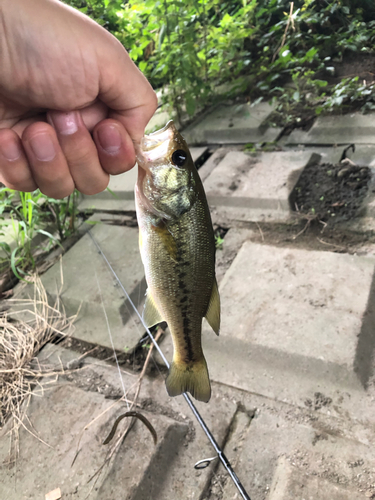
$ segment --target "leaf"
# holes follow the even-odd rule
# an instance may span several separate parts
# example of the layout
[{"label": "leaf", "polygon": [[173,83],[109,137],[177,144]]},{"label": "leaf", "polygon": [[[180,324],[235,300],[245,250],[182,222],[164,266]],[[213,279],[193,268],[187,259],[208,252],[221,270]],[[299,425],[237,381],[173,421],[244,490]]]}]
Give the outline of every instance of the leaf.
[{"label": "leaf", "polygon": [[111,195],[117,199],[120,199],[118,195],[112,190],[108,187],[106,189]]},{"label": "leaf", "polygon": [[297,102],[301,101],[300,100],[300,93],[297,91],[296,90],[293,94],[293,100]]},{"label": "leaf", "polygon": [[63,248],[59,240],[54,236],[50,233],[42,229],[37,229],[36,232],[42,234],[46,236],[50,239],[54,241],[56,243],[62,248]]},{"label": "leaf", "polygon": [[162,50],[161,49],[165,34],[166,34],[166,24],[163,23],[160,29],[158,40],[158,51]]},{"label": "leaf", "polygon": [[9,254],[11,253],[11,249],[9,245],[5,242],[0,242],[0,248],[2,248],[5,252]]},{"label": "leaf", "polygon": [[187,95],[186,98],[186,110],[189,115],[192,116],[194,115],[196,107],[196,103],[192,96],[191,95]]},{"label": "leaf", "polygon": [[138,64],[139,69],[143,72],[145,72],[145,69],[146,71],[148,65],[146,61],[140,61],[139,66]]},{"label": "leaf", "polygon": [[26,281],[25,279],[21,277],[18,271],[17,267],[16,256],[18,249],[19,248],[15,248],[11,254],[11,268],[14,274],[18,279],[22,281]]}]

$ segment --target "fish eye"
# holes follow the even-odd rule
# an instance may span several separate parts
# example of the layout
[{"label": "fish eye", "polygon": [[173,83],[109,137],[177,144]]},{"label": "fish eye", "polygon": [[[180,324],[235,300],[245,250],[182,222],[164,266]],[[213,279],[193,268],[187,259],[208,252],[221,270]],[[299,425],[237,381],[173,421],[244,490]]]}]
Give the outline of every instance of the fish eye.
[{"label": "fish eye", "polygon": [[184,164],[187,158],[187,154],[184,150],[180,149],[175,151],[174,151],[171,158],[173,164],[179,167],[182,167]]}]

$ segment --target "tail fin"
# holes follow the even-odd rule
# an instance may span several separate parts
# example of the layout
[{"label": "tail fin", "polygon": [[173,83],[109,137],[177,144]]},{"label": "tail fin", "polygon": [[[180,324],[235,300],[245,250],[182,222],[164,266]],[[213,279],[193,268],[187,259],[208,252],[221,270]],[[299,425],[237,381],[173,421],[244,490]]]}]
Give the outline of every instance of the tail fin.
[{"label": "tail fin", "polygon": [[188,392],[196,399],[204,402],[208,402],[211,396],[211,390],[207,367],[204,357],[198,362],[188,364],[186,363],[173,361],[170,368],[166,381],[166,386],[168,394],[173,397],[181,394],[184,392]]}]

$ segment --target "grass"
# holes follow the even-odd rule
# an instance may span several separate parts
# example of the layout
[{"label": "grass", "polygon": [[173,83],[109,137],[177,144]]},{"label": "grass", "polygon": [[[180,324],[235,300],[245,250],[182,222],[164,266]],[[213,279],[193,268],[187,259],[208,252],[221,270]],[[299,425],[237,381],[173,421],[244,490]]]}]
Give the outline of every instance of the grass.
[{"label": "grass", "polygon": [[36,274],[28,278],[28,284],[32,286],[33,296],[29,298],[20,298],[8,299],[7,304],[11,305],[11,313],[6,312],[0,313],[0,430],[10,420],[9,425],[10,445],[9,464],[17,459],[19,452],[19,440],[18,436],[19,428],[23,427],[40,440],[27,424],[27,418],[26,413],[32,393],[43,393],[45,377],[57,374],[56,370],[45,366],[41,366],[36,356],[42,347],[58,335],[65,335],[71,331],[75,317],[67,317],[59,298],[60,293],[57,294],[57,298],[53,306],[49,305],[46,292],[40,279]]},{"label": "grass", "polygon": [[31,193],[17,192],[6,187],[0,187],[0,239],[0,274],[6,274],[10,269],[17,280],[24,280],[26,275],[35,270],[37,256],[48,251],[66,239],[76,231],[77,221],[77,209],[79,193],[75,191],[72,195],[62,200],[55,200],[44,195],[38,190]]}]

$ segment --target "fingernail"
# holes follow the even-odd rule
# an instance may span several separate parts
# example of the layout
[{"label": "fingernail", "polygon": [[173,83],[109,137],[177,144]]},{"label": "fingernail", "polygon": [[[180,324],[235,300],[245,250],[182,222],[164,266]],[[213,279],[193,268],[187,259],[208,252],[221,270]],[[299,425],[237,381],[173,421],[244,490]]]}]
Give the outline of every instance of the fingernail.
[{"label": "fingernail", "polygon": [[50,161],[54,158],[56,154],[54,145],[51,138],[48,134],[38,134],[30,139],[30,145],[33,152],[36,157],[39,161]]},{"label": "fingernail", "polygon": [[12,161],[17,160],[21,155],[21,150],[19,146],[16,141],[11,140],[7,142],[0,144],[0,150],[2,154],[7,160]]},{"label": "fingernail", "polygon": [[98,139],[101,146],[107,153],[112,154],[117,153],[120,149],[122,140],[120,134],[118,130],[115,126],[111,126],[107,125],[99,128],[98,133]]},{"label": "fingernail", "polygon": [[78,125],[77,112],[51,112],[51,118],[57,132],[63,135],[70,135],[74,133],[78,130]]}]

